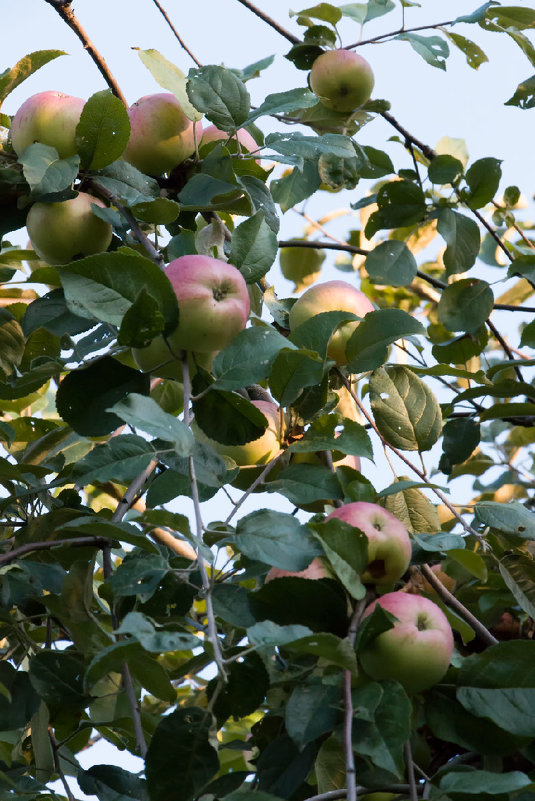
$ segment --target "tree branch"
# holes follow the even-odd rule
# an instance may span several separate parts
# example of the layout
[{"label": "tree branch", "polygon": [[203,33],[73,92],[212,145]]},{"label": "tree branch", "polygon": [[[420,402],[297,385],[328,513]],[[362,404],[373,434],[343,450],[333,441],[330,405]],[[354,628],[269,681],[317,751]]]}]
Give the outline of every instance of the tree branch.
[{"label": "tree branch", "polygon": [[166,21],[171,30],[178,41],[180,45],[187,53],[199,68],[202,66],[201,62],[197,59],[185,43],[178,33],[171,21],[167,13],[158,0],[152,0]]},{"label": "tree branch", "polygon": [[111,518],[112,522],[120,522],[132,504],[137,494],[141,490],[152,473],[158,464],[158,460],[153,459],[145,469],[137,476],[133,480],[130,484],[122,497],[119,501],[118,505]]},{"label": "tree branch", "polygon": [[404,748],[406,763],[407,777],[409,781],[409,792],[411,801],[417,801],[418,797],[418,789],[415,777],[412,750],[410,740],[406,741]]},{"label": "tree branch", "polygon": [[[351,670],[347,669],[344,672],[344,702],[345,706],[344,723],[344,745],[346,772],[347,801],[357,801],[357,789],[355,763],[352,738],[352,728],[354,711],[352,697],[352,675]],[[358,602],[352,615],[348,631],[347,638],[352,648],[355,643],[357,631],[368,600],[367,595]]]},{"label": "tree branch", "polygon": [[98,548],[109,546],[110,540],[104,537],[83,537],[79,537],[27,543],[7,553],[0,556],[0,566],[11,563],[25,554],[37,551],[48,550],[55,547],[70,546],[75,547],[94,546]]},{"label": "tree branch", "polygon": [[68,801],[76,801],[75,797],[67,781],[60,763],[58,751],[60,750],[51,727],[48,732],[53,755],[54,767],[59,777],[65,791]]},{"label": "tree branch", "polygon": [[473,630],[488,646],[497,644],[499,642],[473,614],[451,594],[428,565],[425,564],[419,567],[421,572],[429,583],[435,590],[444,603],[452,608]]},{"label": "tree branch", "polygon": [[251,11],[281,35],[293,44],[299,43],[300,39],[287,31],[274,20],[258,8],[251,2],[248,0],[238,0],[240,3]]},{"label": "tree branch", "polygon": [[271,460],[257,477],[242,495],[239,500],[234,504],[234,508],[230,513],[224,523],[228,524],[238,510],[249,496],[264,480],[279,459],[280,459],[284,452],[281,452]]},{"label": "tree branch", "polygon": [[[410,789],[408,784],[394,784],[390,785],[385,785],[371,788],[363,786],[357,786],[357,791],[359,795],[375,792],[381,792],[397,794],[404,794],[408,793]],[[349,790],[343,788],[329,791],[309,797],[304,801],[338,801],[338,799],[346,799]],[[419,786],[418,791],[419,795],[423,790]]]},{"label": "tree branch", "polygon": [[423,25],[405,29],[403,27],[395,31],[389,32],[391,33],[382,34],[372,38],[354,43],[343,48],[349,50],[368,44],[374,43],[390,37],[397,36],[401,34],[430,29],[436,29],[450,25],[456,20],[450,20],[440,23]]},{"label": "tree branch", "polygon": [[124,104],[128,109],[128,104],[109,68],[105,60],[96,48],[81,25],[78,21],[71,7],[71,2],[58,2],[58,0],[45,0],[48,4],[52,6],[59,15],[79,39],[82,43],[84,48],[91,57],[110,89]]}]

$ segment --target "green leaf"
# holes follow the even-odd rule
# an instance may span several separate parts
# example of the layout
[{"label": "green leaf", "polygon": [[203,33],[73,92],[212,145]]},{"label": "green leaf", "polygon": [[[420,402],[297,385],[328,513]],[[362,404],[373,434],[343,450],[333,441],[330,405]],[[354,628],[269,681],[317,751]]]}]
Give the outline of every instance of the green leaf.
[{"label": "green leaf", "polygon": [[152,398],[135,393],[130,393],[127,397],[119,401],[106,411],[116,415],[131,427],[138,428],[154,437],[157,437],[172,444],[177,454],[181,456],[187,456],[191,454],[193,447],[193,436],[189,427],[172,415],[163,411],[157,403]]},{"label": "green leaf", "polygon": [[29,668],[29,677],[33,688],[46,704],[62,707],[72,707],[83,708],[88,702],[83,687],[83,678],[84,664],[79,656],[63,651],[42,650],[30,659]]},{"label": "green leaf", "polygon": [[318,793],[322,794],[335,790],[339,790],[345,788],[346,784],[346,765],[344,749],[342,744],[335,735],[331,735],[327,740],[324,740],[319,750],[314,767],[315,775],[318,787]]},{"label": "green leaf", "polygon": [[475,505],[474,510],[476,520],[484,525],[496,529],[501,532],[526,539],[535,539],[535,515],[519,502],[501,503],[490,501],[481,501]]},{"label": "green leaf", "polygon": [[240,178],[240,184],[244,187],[253,206],[253,211],[263,210],[266,222],[273,231],[277,233],[280,226],[280,222],[272,196],[269,189],[262,180],[252,175],[243,174]]},{"label": "green leaf", "polygon": [[302,168],[296,167],[287,175],[270,183],[270,188],[274,201],[279,204],[283,213],[292,208],[298,203],[311,196],[320,187],[321,181],[316,162],[306,160]]},{"label": "green leaf", "polygon": [[202,115],[190,102],[187,91],[187,80],[185,74],[176,66],[170,62],[155,49],[149,49],[147,50],[138,50],[138,54],[142,62],[152,74],[158,84],[175,95],[182,109],[188,118],[193,121],[200,120]]},{"label": "green leaf", "polygon": [[236,719],[255,713],[257,709],[263,702],[270,683],[268,674],[261,657],[256,653],[248,653],[239,661],[234,661],[230,666],[225,686],[221,690],[218,678],[211,679],[207,687],[207,696],[210,701],[217,690],[217,694],[213,705],[213,711],[220,723],[232,716]]},{"label": "green leaf", "polygon": [[444,33],[453,44],[465,54],[468,65],[474,69],[478,69],[481,64],[487,62],[489,60],[484,51],[473,41],[457,33],[450,32],[445,30]]},{"label": "green leaf", "polygon": [[60,159],[55,148],[39,143],[34,143],[25,149],[19,159],[23,167],[24,176],[32,191],[32,198],[47,201],[59,201],[75,197],[76,193],[72,190],[72,186],[77,176],[79,169],[79,157],[75,156],[65,159]]},{"label": "green leaf", "polygon": [[263,115],[282,114],[289,112],[314,106],[317,102],[317,97],[308,89],[302,88],[298,88],[278,93],[269,94],[261,104],[250,114],[244,125],[249,125]]},{"label": "green leaf", "polygon": [[0,368],[4,373],[6,377],[10,376],[15,367],[19,366],[23,358],[26,342],[24,334],[20,324],[7,309],[0,309]]},{"label": "green leaf", "polygon": [[229,132],[235,130],[246,122],[250,106],[250,96],[245,84],[231,71],[219,66],[211,65],[191,70],[188,74],[187,92],[190,101],[197,110],[203,112],[209,120],[221,130]]},{"label": "green leaf", "polygon": [[179,204],[169,198],[160,197],[152,201],[141,201],[132,206],[132,210],[137,219],[147,223],[156,224],[168,225],[176,220],[180,212],[180,208]]},{"label": "green leaf", "polygon": [[472,267],[475,262],[480,249],[481,239],[479,229],[476,223],[467,217],[450,209],[444,208],[438,211],[437,217],[438,223],[437,228],[447,245],[443,258],[448,276],[454,274],[464,272]]},{"label": "green leaf", "polygon": [[96,795],[100,801],[148,801],[146,782],[135,774],[129,772],[120,767],[113,765],[99,764],[78,772],[76,778],[82,792],[88,795]]},{"label": "green leaf", "polygon": [[243,81],[246,81],[260,76],[260,72],[269,67],[273,63],[275,56],[271,55],[253,63],[244,68],[240,72],[240,76]]},{"label": "green leaf", "polygon": [[401,489],[396,493],[389,494],[381,500],[381,505],[393,514],[407,529],[411,534],[434,533],[440,531],[441,526],[435,506],[427,498],[416,486]]},{"label": "green leaf", "polygon": [[487,282],[479,279],[467,278],[451,283],[442,293],[438,306],[438,314],[440,322],[450,331],[461,331],[474,334],[486,321],[492,311],[494,303],[494,296],[491,288]]},{"label": "green leaf", "polygon": [[312,503],[319,500],[343,500],[343,491],[336,476],[327,466],[320,464],[315,465],[307,464],[292,464],[278,474],[276,479],[268,483],[267,488],[268,492],[276,492],[282,495],[295,505],[300,506]]},{"label": "green leaf", "polygon": [[366,590],[360,579],[360,575],[366,570],[368,562],[368,539],[362,531],[337,518],[333,518],[320,523],[312,523],[308,524],[321,544],[323,549],[331,564],[335,573],[351,596],[358,600],[364,597]]},{"label": "green leaf", "polygon": [[248,592],[243,586],[226,583],[216,583],[213,589],[212,596],[214,613],[223,620],[239,628],[246,628],[254,625],[255,619],[251,612],[249,604]]},{"label": "green leaf", "polygon": [[217,753],[210,743],[209,734],[213,724],[212,717],[207,711],[194,706],[187,706],[176,710],[169,715],[162,717],[153,734],[146,757],[146,776],[149,795],[152,801],[174,801],[177,797],[177,788],[180,788],[180,801],[189,801],[198,795],[207,782],[214,776],[220,766]]},{"label": "green leaf", "polygon": [[264,621],[255,624],[247,629],[247,636],[250,642],[258,648],[284,645],[311,634],[311,630],[304,626],[294,625],[281,626],[271,621]]},{"label": "green leaf", "polygon": [[122,364],[107,355],[85,368],[70,372],[62,381],[56,394],[56,405],[58,413],[77,433],[87,436],[101,436],[109,433],[121,425],[121,419],[116,415],[107,411],[115,403],[121,400],[131,392],[135,392],[149,395],[150,377]]},{"label": "green leaf", "polygon": [[480,426],[478,421],[471,418],[449,419],[444,426],[443,433],[443,449],[444,453],[439,465],[440,470],[448,475],[451,471],[453,465],[462,463],[469,458],[480,441]]},{"label": "green leaf", "polygon": [[535,348],[535,320],[528,324],[522,329],[522,333],[520,343],[523,347],[524,346]]},{"label": "green leaf", "polygon": [[391,286],[406,286],[413,281],[417,273],[417,263],[410,250],[404,242],[393,239],[390,239],[376,246],[367,256],[365,262],[365,267],[373,283]]},{"label": "green leaf", "polygon": [[360,179],[360,169],[362,162],[357,157],[343,158],[323,153],[318,160],[318,171],[322,182],[332,189],[336,191],[343,189],[352,189],[356,186]]},{"label": "green leaf", "polygon": [[466,201],[469,207],[473,209],[477,209],[483,207],[493,199],[498,189],[502,173],[501,168],[501,160],[490,157],[480,159],[472,164],[466,173],[466,180],[470,190],[467,196]]},{"label": "green leaf", "polygon": [[360,755],[367,756],[374,765],[400,777],[404,762],[403,749],[410,733],[412,705],[404,690],[397,682],[387,681],[385,682],[367,684],[356,689],[353,694],[355,709],[352,737],[354,747]]},{"label": "green leaf", "polygon": [[368,313],[351,336],[346,346],[346,354],[349,360],[348,368],[349,372],[362,372],[374,369],[384,364],[388,356],[388,346],[397,340],[419,334],[424,334],[425,330],[420,322],[406,312],[400,309],[382,309]]},{"label": "green leaf", "polygon": [[416,52],[430,65],[446,71],[446,60],[449,55],[449,48],[447,42],[438,36],[424,36],[413,33],[402,33],[393,38],[408,41]]},{"label": "green leaf", "polygon": [[302,16],[309,16],[335,25],[342,18],[342,13],[340,9],[329,3],[322,2],[314,6],[302,10],[298,12],[290,12],[291,16],[297,15]]},{"label": "green leaf", "polygon": [[530,558],[521,554],[506,554],[501,560],[499,564],[500,572],[507,586],[511,592],[520,608],[530,617],[535,619],[535,562]]},{"label": "green leaf", "polygon": [[[371,146],[363,146],[363,150],[367,158],[368,164],[363,166],[360,170],[360,174],[362,178],[379,178],[394,173],[395,169],[389,155],[385,152],[377,149]],[[355,209],[355,204],[351,206]]]},{"label": "green leaf", "polygon": [[2,661],[0,665],[0,681],[2,688],[2,693],[0,697],[0,725],[4,731],[21,728],[25,726],[39,709],[41,702],[31,683],[27,672],[17,670],[6,661]]},{"label": "green leaf", "polygon": [[292,642],[291,650],[316,656],[324,662],[339,666],[351,671],[355,676],[357,673],[357,663],[354,649],[347,638],[342,639],[332,634],[327,633],[319,634],[304,637]]},{"label": "green leaf", "polygon": [[[146,602],[158,588],[169,569],[169,565],[166,559],[159,554],[150,554],[134,551],[128,554],[107,581],[111,587],[114,597],[117,598],[140,595]],[[97,661],[89,667],[88,677],[93,681],[100,677],[93,674],[92,669],[96,670]],[[99,676],[105,668],[99,666]],[[123,641],[123,644],[131,644],[132,641]],[[143,633],[147,634],[146,628]],[[106,670],[111,668],[107,665]]]},{"label": "green leaf", "polygon": [[359,319],[358,316],[351,312],[340,310],[324,312],[316,314],[300,325],[291,331],[291,341],[296,344],[301,348],[314,351],[324,359],[326,359],[328,347],[330,341],[334,333],[343,325]]},{"label": "green leaf", "polygon": [[25,80],[43,66],[61,55],[67,55],[66,51],[56,50],[39,50],[31,53],[25,56],[16,63],[15,66],[7,70],[0,74],[0,106],[8,95]]},{"label": "green leaf", "polygon": [[251,217],[238,225],[233,234],[231,250],[229,256],[230,263],[237,267],[249,285],[255,283],[263,277],[275,261],[278,251],[278,244],[276,235],[266,222],[263,211],[258,211]]},{"label": "green leaf", "polygon": [[325,371],[332,362],[326,362],[315,353],[309,350],[284,348],[280,350],[273,363],[269,379],[269,386],[272,393],[282,406],[291,405],[301,394],[304,388],[320,384]]},{"label": "green leaf", "polygon": [[315,556],[321,555],[322,551],[316,543],[306,527],[291,515],[267,509],[261,509],[253,512],[240,519],[237,525],[235,539],[237,548],[251,559],[257,559],[269,565],[294,571],[300,571],[306,568]]},{"label": "green leaf", "polygon": [[442,417],[440,407],[436,398],[426,384],[407,367],[400,365],[392,365],[374,371],[370,378],[370,400],[375,420],[379,430],[389,443],[403,450],[417,450],[421,452],[430,449],[440,436],[442,428]]},{"label": "green leaf", "polygon": [[516,106],[522,109],[529,109],[535,107],[535,74],[518,84],[516,91],[510,99],[504,105],[509,105]]},{"label": "green leaf", "polygon": [[265,431],[267,427],[267,420],[260,410],[250,402],[238,394],[210,388],[210,391],[193,403],[195,418],[196,423],[207,437],[225,445],[241,445],[258,439]]},{"label": "green leaf", "polygon": [[[157,300],[148,292],[146,288],[142,287],[134,302],[126,312],[123,317],[117,339],[119,345],[124,345],[134,347],[143,347],[154,338],[163,332],[165,325],[165,320],[159,308]],[[84,318],[73,318],[79,320]]]},{"label": "green leaf", "polygon": [[212,387],[217,389],[234,390],[259,382],[268,377],[274,360],[282,348],[289,348],[289,340],[270,327],[264,326],[255,326],[241,331],[226,348],[219,352],[213,362],[212,371],[215,381]]},{"label": "green leaf", "polygon": [[342,158],[352,158],[356,155],[352,141],[349,137],[338,134],[329,133],[318,136],[308,136],[298,132],[291,133],[273,133],[268,135],[265,140],[265,145],[284,155],[301,157],[305,159],[316,159],[323,153]]},{"label": "green leaf", "polygon": [[470,14],[461,16],[455,19],[453,23],[454,24],[461,22],[472,24],[484,20],[487,10],[491,6],[495,5],[495,0],[488,0],[490,1],[485,3]]},{"label": "green leaf", "polygon": [[[178,199],[182,207],[182,211],[193,211],[220,210],[225,209],[237,201],[243,194],[243,189],[236,184],[220,180],[209,175],[196,173],[190,178],[185,186],[178,195]],[[250,214],[250,204],[248,204],[247,214]]]},{"label": "green leaf", "polygon": [[506,772],[499,774],[493,772],[481,770],[459,771],[452,770],[444,774],[440,780],[440,789],[447,793],[456,793],[481,795],[485,794],[496,795],[514,792],[531,785],[531,779],[525,774],[519,771]]},{"label": "green leaf", "polygon": [[[369,459],[373,459],[373,451],[369,435],[361,424],[346,418],[340,419],[335,415],[330,414],[322,416],[314,421],[307,430],[301,439],[291,443],[289,450],[295,453],[314,453],[325,450],[337,450],[344,454],[364,457]],[[343,430],[339,429],[343,424]]]},{"label": "green leaf", "polygon": [[128,142],[130,134],[130,123],[128,113],[122,101],[114,95],[108,89],[93,94],[85,104],[76,129],[76,140],[77,148],[83,168],[91,170],[99,170],[116,160],[121,156]]},{"label": "green leaf", "polygon": [[166,630],[161,627],[157,629],[147,616],[139,612],[129,612],[122,621],[120,627],[115,631],[119,634],[129,634],[137,639],[145,650],[154,653],[160,653],[172,651],[187,651],[202,645],[201,641],[195,636],[186,631],[174,630]]},{"label": "green leaf", "polygon": [[286,730],[297,746],[301,747],[330,731],[336,725],[341,713],[341,691],[339,687],[326,686],[317,679],[315,681],[301,684],[296,686],[288,699],[284,713]]},{"label": "green leaf", "polygon": [[509,6],[493,5],[486,10],[485,18],[505,28],[511,27],[519,29],[530,29],[535,28],[535,11],[533,8],[520,6]]},{"label": "green leaf", "polygon": [[405,180],[401,181],[397,180],[383,185],[377,195],[378,211],[372,213],[365,228],[365,235],[368,240],[379,230],[410,226],[423,220],[426,210],[425,197],[420,187],[415,184]]},{"label": "green leaf", "polygon": [[448,154],[438,155],[430,162],[428,169],[428,176],[432,183],[442,185],[456,183],[462,175],[464,170],[462,162],[453,156]]},{"label": "green leaf", "polygon": [[60,336],[67,334],[71,336],[82,333],[93,327],[93,322],[72,314],[67,307],[62,289],[55,289],[29,304],[22,321],[23,332],[28,336],[40,328],[44,328],[51,333]]},{"label": "green leaf", "polygon": [[158,301],[158,305],[165,321],[164,333],[170,333],[178,325],[178,305],[176,295],[168,279],[155,263],[126,247],[121,247],[118,251],[90,256],[60,268],[62,282],[68,307],[76,315],[90,319],[100,320],[119,327],[123,317],[137,298],[142,288],[146,288],[147,292]]},{"label": "green leaf", "polygon": [[113,438],[103,445],[98,445],[75,465],[74,472],[77,483],[81,486],[98,481],[116,480],[120,482],[127,483],[146,468],[149,463],[155,456],[154,448],[144,439],[134,435],[124,434]]}]

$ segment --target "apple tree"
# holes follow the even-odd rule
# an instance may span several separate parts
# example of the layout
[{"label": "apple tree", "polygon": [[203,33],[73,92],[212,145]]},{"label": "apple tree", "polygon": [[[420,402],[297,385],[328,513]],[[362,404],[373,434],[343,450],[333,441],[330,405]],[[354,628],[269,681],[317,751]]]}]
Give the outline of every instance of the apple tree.
[{"label": "apple tree", "polygon": [[[196,60],[161,4],[154,2],[196,64],[186,73],[154,49],[137,53],[154,78],[154,92],[131,105],[66,0],[42,0],[76,34],[100,71],[102,83],[89,98],[74,98],[57,88],[28,96],[17,112],[4,112],[12,91],[64,53],[44,48],[2,66],[0,128],[0,485],[0,799],[132,799],[136,801],[291,801],[373,798],[522,801],[535,798],[535,480],[532,445],[535,440],[535,306],[535,235],[522,209],[533,186],[503,186],[501,161],[491,154],[471,161],[460,140],[422,141],[417,119],[406,119],[374,92],[373,52],[362,47],[388,48],[401,41],[422,57],[422,68],[443,70],[452,47],[466,55],[466,71],[483,64],[488,37],[514,41],[534,67],[535,9],[490,1],[458,18],[422,26],[410,0],[315,5],[276,21],[250,0],[238,0],[251,14],[251,24],[276,31],[293,80],[262,98],[255,94],[255,78],[271,75],[272,55],[243,68],[223,46],[208,65]],[[535,77],[511,76],[511,99],[521,125],[535,104]],[[362,144],[361,130],[379,120],[389,128],[384,142]],[[282,236],[294,209],[309,225]],[[371,20],[383,32],[367,37]]]}]

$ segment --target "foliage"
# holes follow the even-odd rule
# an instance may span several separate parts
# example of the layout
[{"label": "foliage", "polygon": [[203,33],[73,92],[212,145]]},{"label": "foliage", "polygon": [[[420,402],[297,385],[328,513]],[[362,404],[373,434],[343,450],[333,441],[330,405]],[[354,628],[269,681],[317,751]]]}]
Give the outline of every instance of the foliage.
[{"label": "foliage", "polygon": [[[328,111],[303,84],[304,73],[346,25],[349,37],[370,20],[383,18],[382,47],[394,39],[410,45],[428,64],[443,71],[452,45],[477,69],[487,58],[480,45],[457,31],[510,37],[534,64],[535,10],[488,1],[472,13],[417,33],[388,23],[398,4],[390,0],[343,4],[320,3],[293,15],[303,34],[285,55],[296,66],[296,84],[252,106],[247,83],[272,65],[269,57],[241,70],[217,65],[197,66],[187,76],[153,49],[139,54],[158,84],[173,92],[192,121],[204,117],[226,133],[223,139],[203,145],[167,176],[146,176],[120,158],[130,131],[114,80],[88,100],[77,130],[77,156],[64,159],[37,142],[17,158],[6,135],[0,142],[0,440],[0,566],[0,799],[74,798],[70,780],[101,800],[169,801],[302,799],[348,786],[353,759],[359,788],[455,801],[476,797],[528,801],[535,782],[535,578],[533,322],[517,330],[521,305],[535,293],[535,235],[522,216],[520,190],[510,185],[500,197],[501,161],[490,156],[467,164],[457,141],[436,152],[389,114],[387,102],[375,98],[352,114]],[[366,560],[361,532],[321,524],[329,509],[351,501],[377,502],[394,513],[411,531],[412,567],[394,588],[431,596],[447,613],[457,641],[452,663],[442,683],[412,697],[395,681],[376,682],[359,667],[359,648],[393,625],[386,613],[376,612],[359,628],[360,615],[376,593],[358,579]],[[248,284],[252,311],[248,327],[210,362],[169,352],[173,378],[141,372],[132,352],[175,330],[181,309],[161,265],[191,252],[212,255],[234,264]],[[287,315],[295,299],[276,296],[278,248],[330,247],[344,251],[343,279],[359,286],[375,306],[346,342],[347,365],[338,368],[326,353],[333,331],[357,318],[346,310],[328,311],[290,332]],[[40,262],[21,232],[31,203],[64,201],[83,189],[107,205],[93,211],[114,227],[110,250],[55,267]],[[278,240],[280,215],[309,198],[347,189],[361,226],[330,240],[317,223],[290,241]],[[249,401],[276,401],[283,431],[281,453],[264,465],[239,465],[221,450],[262,436],[268,420]],[[140,775],[107,763],[83,769],[76,755],[99,739],[146,760]],[[380,148],[359,146],[358,130],[381,114],[405,146],[396,163]],[[32,73],[63,53],[42,49],[0,73],[0,102]],[[314,581],[293,577],[264,582],[271,567],[300,572],[317,556],[327,561],[329,576]],[[366,465],[383,449],[394,458],[394,477],[369,481]],[[534,106],[534,78],[520,76],[509,103],[526,110]],[[232,499],[227,519],[207,520],[205,502],[220,493]],[[259,147],[250,153],[236,142],[241,126],[253,133]],[[463,476],[472,500],[456,502],[454,479]],[[49,1],[73,27],[70,5]],[[268,116],[278,129],[264,137],[259,127]],[[500,284],[512,278],[514,287],[500,298]]]}]

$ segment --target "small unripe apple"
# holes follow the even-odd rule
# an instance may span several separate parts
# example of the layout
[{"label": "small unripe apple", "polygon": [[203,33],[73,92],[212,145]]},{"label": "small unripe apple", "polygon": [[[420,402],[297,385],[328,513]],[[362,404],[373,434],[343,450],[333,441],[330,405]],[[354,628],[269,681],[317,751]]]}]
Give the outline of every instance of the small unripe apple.
[{"label": "small unripe apple", "polygon": [[[206,127],[202,132],[202,136],[200,144],[202,146],[209,143],[229,139],[229,134],[219,129],[214,125]],[[251,134],[245,128],[241,128],[236,131],[236,136],[242,149],[248,152],[253,152],[258,150],[259,146]],[[232,148],[233,142],[235,148],[235,140],[233,136],[228,145]]]},{"label": "small unripe apple", "polygon": [[47,91],[33,95],[25,101],[16,113],[13,119],[10,134],[13,147],[18,156],[30,145],[36,142],[50,146],[56,149],[60,158],[67,158],[76,154],[76,129],[85,101],[80,98],[53,91]]},{"label": "small unripe apple", "polygon": [[314,61],[310,75],[310,86],[312,90],[326,107],[339,112],[350,112],[356,110],[369,100],[374,86],[374,76],[370,65],[361,55],[349,50],[340,49],[324,52]]},{"label": "small unripe apple", "polygon": [[204,353],[220,350],[227,346],[238,333],[246,326],[250,309],[250,301],[246,282],[237,268],[230,264],[208,256],[198,255],[186,255],[173,260],[165,270],[178,299],[179,313],[178,327],[167,338],[173,352],[178,353],[182,350],[194,351]]},{"label": "small unripe apple", "polygon": [[[166,342],[162,334],[152,340],[146,347],[132,348],[132,355],[135,363],[140,370],[164,378],[173,379],[181,382],[183,377],[182,364],[180,357],[180,351],[174,351]],[[199,353],[188,351],[188,361],[190,376],[195,374],[198,366],[210,371],[215,353]]]},{"label": "small unripe apple", "polygon": [[281,436],[280,413],[277,405],[268,401],[256,400],[252,402],[267,419],[268,425],[263,434],[255,440],[246,443],[242,445],[226,445],[207,438],[194,423],[194,430],[201,439],[209,442],[220,455],[227,456],[234,460],[238,466],[246,468],[252,466],[264,465],[276,456],[281,451]]},{"label": "small unripe apple", "polygon": [[368,616],[378,604],[397,618],[394,627],[380,634],[360,650],[358,655],[361,665],[368,676],[376,680],[390,679],[398,681],[410,693],[420,692],[431,687],[443,678],[449,666],[453,650],[453,635],[449,622],[440,608],[427,598],[402,592],[393,592],[382,596],[367,608],[363,618]]},{"label": "small unripe apple", "polygon": [[[144,173],[157,176],[171,171],[194,153],[195,149],[193,122],[187,117],[175,96],[169,93],[159,93],[142,97],[129,108],[131,131],[129,141],[122,158]],[[201,134],[201,127],[198,123],[197,134]]]},{"label": "small unripe apple", "polygon": [[[289,324],[292,331],[316,315],[324,312],[335,311],[346,311],[363,318],[368,312],[375,310],[373,305],[365,295],[347,282],[336,280],[319,283],[311,287],[302,295],[292,307],[289,314]],[[339,325],[328,344],[327,355],[331,358],[340,366],[348,363],[345,351],[347,342],[358,325],[359,321],[351,321]]]},{"label": "small unripe apple", "polygon": [[407,530],[395,516],[377,504],[362,501],[349,503],[334,510],[326,519],[337,518],[363,531],[368,540],[368,565],[361,577],[362,583],[373,583],[379,585],[391,584],[399,579],[407,570],[411,556],[411,543]]},{"label": "small unripe apple", "polygon": [[315,557],[307,567],[303,571],[296,572],[274,567],[270,569],[266,576],[264,584],[274,580],[281,578],[292,577],[314,580],[325,578],[332,578],[332,574],[326,566],[320,557]]},{"label": "small unripe apple", "polygon": [[112,226],[95,215],[92,210],[91,205],[106,207],[102,201],[86,193],[80,192],[77,197],[66,201],[49,203],[37,202],[33,204],[27,216],[26,226],[34,249],[41,259],[49,264],[59,265],[68,263],[79,257],[87,256],[106,251],[112,241]]},{"label": "small unripe apple", "polygon": [[282,275],[287,279],[295,282],[294,292],[299,292],[316,281],[319,277],[321,273],[321,268],[325,258],[325,252],[319,249],[302,247],[286,247],[279,250],[279,258]]}]

